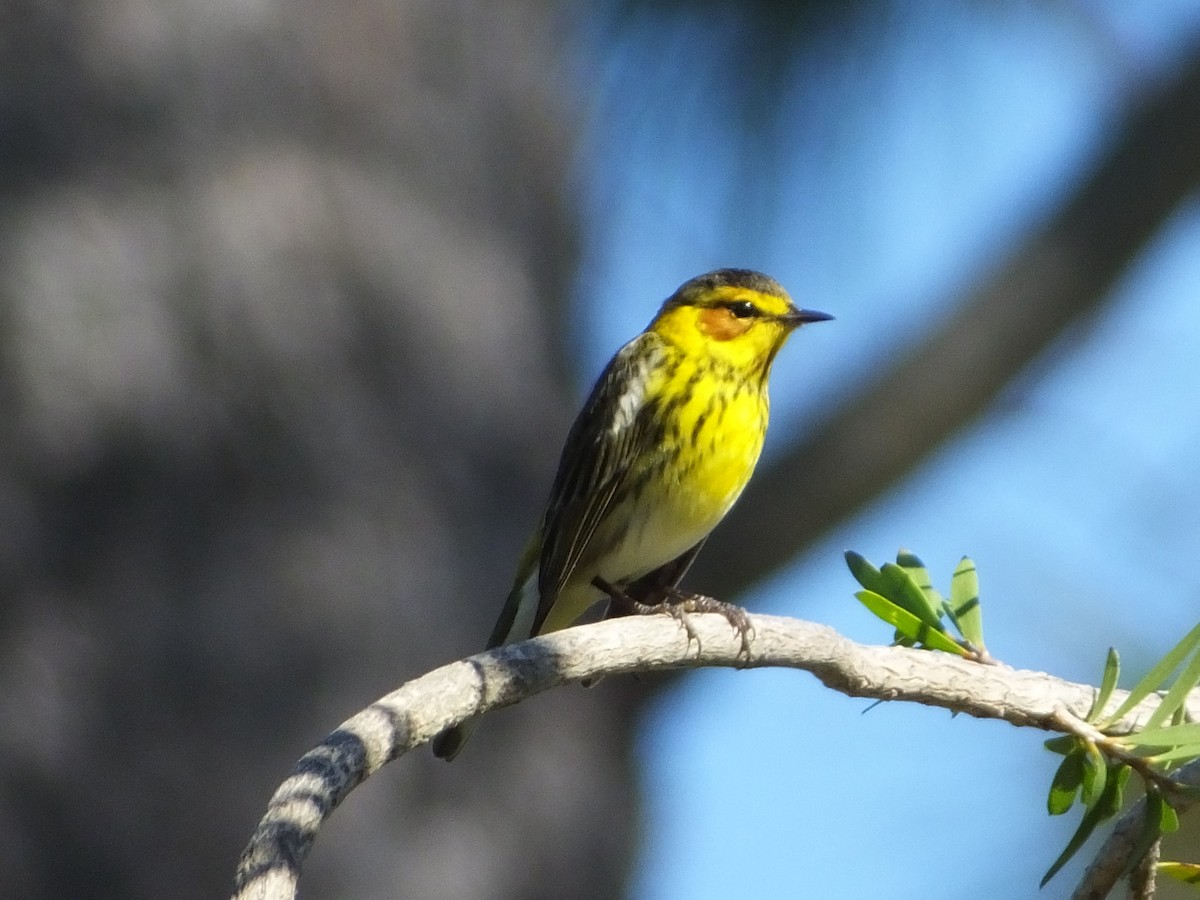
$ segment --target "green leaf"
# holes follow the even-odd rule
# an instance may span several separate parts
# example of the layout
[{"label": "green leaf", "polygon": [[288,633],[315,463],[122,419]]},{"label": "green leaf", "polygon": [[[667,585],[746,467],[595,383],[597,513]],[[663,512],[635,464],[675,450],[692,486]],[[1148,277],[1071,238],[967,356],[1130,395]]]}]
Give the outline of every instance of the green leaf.
[{"label": "green leaf", "polygon": [[[1146,729],[1155,727],[1166,721],[1185,704],[1189,693],[1200,681],[1200,651],[1194,648],[1190,659],[1157,708],[1147,721]],[[1197,634],[1196,647],[1200,649],[1200,624],[1195,630]]]},{"label": "green leaf", "polygon": [[1180,725],[1170,725],[1146,729],[1115,739],[1123,744],[1140,748],[1172,748],[1185,745],[1200,745],[1200,722]]},{"label": "green leaf", "polygon": [[927,626],[945,632],[941,621],[940,606],[934,606],[922,588],[913,578],[909,571],[896,564],[886,563],[881,570],[886,589],[882,595],[897,605],[911,613]]},{"label": "green leaf", "polygon": [[1109,647],[1107,655],[1101,684],[1086,719],[1090,724],[1096,720],[1110,700],[1119,678],[1120,666],[1119,654],[1114,647]]},{"label": "green leaf", "polygon": [[[941,610],[945,602],[939,592],[933,588],[930,575],[922,560],[910,551],[902,547],[897,555],[897,565],[904,569],[910,577],[921,589],[932,608],[936,611]],[[939,622],[941,617],[939,612],[938,616]]]},{"label": "green leaf", "polygon": [[930,628],[911,613],[882,596],[872,591],[859,591],[854,596],[875,615],[895,628],[906,637],[929,648],[966,657],[968,651],[941,632]]},{"label": "green leaf", "polygon": [[969,557],[963,556],[956,568],[951,581],[951,594],[948,606],[949,614],[961,634],[970,644],[979,649],[984,649],[982,621],[977,571],[974,563]]},{"label": "green leaf", "polygon": [[1131,773],[1131,768],[1127,765],[1120,763],[1109,763],[1108,784],[1098,807],[1102,808],[1103,818],[1107,819],[1119,812],[1124,802],[1124,790]]},{"label": "green leaf", "polygon": [[897,630],[894,632],[893,639],[893,644],[906,647],[914,647],[918,644],[916,640]]},{"label": "green leaf", "polygon": [[1083,746],[1083,771],[1081,795],[1082,802],[1089,808],[1094,806],[1101,800],[1106,786],[1108,769],[1106,760],[1092,741],[1086,741]]},{"label": "green leaf", "polygon": [[1164,766],[1169,763],[1176,765],[1180,765],[1193,759],[1200,758],[1200,748],[1195,743],[1174,748],[1170,750],[1152,754],[1146,757],[1147,761],[1158,766]]},{"label": "green leaf", "polygon": [[[1146,795],[1146,811],[1139,834],[1128,855],[1121,877],[1125,878],[1140,862],[1156,841],[1160,839],[1163,833],[1163,825],[1168,816],[1168,810],[1172,816],[1175,812],[1165,801],[1159,791],[1150,788]],[[1175,816],[1175,828],[1178,823]]]},{"label": "green leaf", "polygon": [[1054,776],[1047,800],[1047,808],[1050,815],[1055,816],[1068,812],[1073,805],[1083,780],[1084,770],[1083,753],[1082,749],[1077,749],[1065,756]]},{"label": "green leaf", "polygon": [[844,557],[853,577],[866,589],[885,596],[887,587],[879,570],[861,555],[853,551],[845,551]]},{"label": "green leaf", "polygon": [[1178,813],[1170,803],[1164,801],[1160,810],[1159,823],[1159,829],[1162,834],[1168,834],[1176,832],[1179,827],[1179,822]]},{"label": "green leaf", "polygon": [[1198,624],[1141,679],[1118,709],[1102,720],[1106,725],[1115,723],[1158,688],[1179,665],[1188,656],[1200,645],[1200,624]]},{"label": "green leaf", "polygon": [[1066,755],[1079,746],[1079,741],[1074,735],[1061,735],[1044,741],[1044,746],[1052,752],[1061,755]]},{"label": "green leaf", "polygon": [[1141,860],[1159,838],[1180,828],[1180,818],[1174,809],[1153,786],[1146,793],[1146,816],[1142,822],[1138,839],[1130,850],[1128,860],[1121,875],[1122,878],[1127,876]]},{"label": "green leaf", "polygon": [[1187,884],[1200,886],[1200,864],[1194,863],[1186,863],[1171,861],[1166,861],[1158,863],[1158,870],[1172,878]]},{"label": "green leaf", "polygon": [[1129,767],[1115,763],[1110,769],[1104,793],[1096,805],[1086,810],[1077,829],[1064,850],[1055,861],[1042,879],[1039,886],[1044,887],[1086,842],[1099,824],[1114,815],[1120,809],[1123,802],[1123,791],[1130,772]]}]

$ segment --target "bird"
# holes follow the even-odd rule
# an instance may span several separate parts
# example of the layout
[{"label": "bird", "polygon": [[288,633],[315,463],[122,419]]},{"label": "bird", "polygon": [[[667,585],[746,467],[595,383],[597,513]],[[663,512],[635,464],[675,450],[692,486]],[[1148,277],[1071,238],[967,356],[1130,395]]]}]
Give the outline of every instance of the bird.
[{"label": "bird", "polygon": [[[738,629],[748,652],[748,618],[740,607],[679,590],[678,584],[709,535],[741,495],[760,457],[769,417],[768,378],[774,359],[792,332],[802,325],[833,319],[828,313],[798,308],[777,280],[750,269],[722,268],[687,280],[664,301],[647,328],[622,347],[605,367],[568,434],[543,518],[522,553],[511,589],[487,644],[488,649],[566,628],[603,599],[609,599],[608,616],[661,611],[681,617],[686,612],[720,612]],[[473,717],[440,733],[432,744],[435,755],[448,761],[459,755],[477,720]]]}]

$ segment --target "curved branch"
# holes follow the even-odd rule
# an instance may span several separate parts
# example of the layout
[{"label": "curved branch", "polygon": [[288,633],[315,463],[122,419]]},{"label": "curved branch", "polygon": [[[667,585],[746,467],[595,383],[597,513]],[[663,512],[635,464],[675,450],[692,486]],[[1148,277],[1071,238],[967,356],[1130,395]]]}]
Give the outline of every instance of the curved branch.
[{"label": "curved branch", "polygon": [[[809,671],[828,687],[853,697],[914,702],[1053,731],[1063,714],[1085,717],[1095,695],[1094,687],[1068,682],[1044,673],[976,663],[949,655],[894,646],[864,646],[850,641],[826,626],[782,617],[754,615],[749,659],[742,655],[742,640],[723,617],[709,614],[688,617],[697,640],[691,642],[677,620],[664,616],[636,616],[582,626],[496,649],[444,666],[408,683],[356,714],[300,759],[291,776],[277,790],[238,864],[234,900],[289,900],[294,897],[301,867],[321,824],[352,789],[387,762],[431,740],[438,732],[471,716],[513,704],[550,688],[584,679],[629,673],[714,666],[741,667],[789,667]],[[1111,733],[1127,733],[1148,717],[1157,701],[1150,700],[1135,709]],[[1119,691],[1110,703],[1121,703]]]}]

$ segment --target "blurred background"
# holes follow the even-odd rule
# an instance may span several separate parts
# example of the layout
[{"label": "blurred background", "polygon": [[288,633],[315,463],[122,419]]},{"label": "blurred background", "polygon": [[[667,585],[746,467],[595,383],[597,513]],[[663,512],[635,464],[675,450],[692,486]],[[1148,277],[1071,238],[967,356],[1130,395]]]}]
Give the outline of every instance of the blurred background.
[{"label": "blurred background", "polygon": [[[0,14],[0,892],[30,898],[210,898],[228,891],[240,849],[294,760],[345,718],[403,681],[480,648],[502,601],[519,548],[540,512],[569,421],[605,361],[685,278],[722,265],[761,268],[838,321],[797,334],[776,363],[769,447],[755,484],[706,549],[688,584],[756,610],[816,619],[862,641],[886,643],[890,632],[858,606],[840,552],[850,547],[881,563],[905,545],[922,555],[942,588],[962,553],[978,562],[990,651],[1005,662],[1094,683],[1114,643],[1132,676],[1196,624],[1200,422],[1200,8],[1188,0],[1017,2],[506,2],[348,0],[326,4],[11,0]],[[1043,799],[1056,763],[1034,731],[833,695],[802,673],[709,671],[671,679],[610,679],[591,691],[561,690],[492,717],[453,767],[415,752],[358,788],[320,834],[301,881],[305,898],[1029,898],[1077,823],[1047,819]],[[1165,854],[1197,859],[1195,824]],[[1066,896],[1078,864],[1040,894]]]}]

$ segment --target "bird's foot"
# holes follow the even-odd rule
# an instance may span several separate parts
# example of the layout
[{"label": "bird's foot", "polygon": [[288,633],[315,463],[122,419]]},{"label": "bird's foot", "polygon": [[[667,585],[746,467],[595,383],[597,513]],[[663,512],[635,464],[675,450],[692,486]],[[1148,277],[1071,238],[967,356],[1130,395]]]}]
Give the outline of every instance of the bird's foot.
[{"label": "bird's foot", "polygon": [[747,611],[742,607],[704,595],[683,591],[675,587],[665,587],[652,594],[653,602],[644,602],[631,598],[624,590],[597,576],[592,583],[609,596],[612,610],[618,615],[631,615],[666,614],[675,619],[687,633],[689,643],[695,641],[699,651],[703,645],[689,618],[690,614],[714,613],[722,616],[738,634],[741,644],[739,655],[749,660],[751,655],[751,641],[754,631]]},{"label": "bird's foot", "polygon": [[714,613],[723,617],[738,635],[741,644],[738,655],[749,661],[751,654],[751,642],[754,632],[753,626],[748,613],[743,607],[704,595],[680,590],[676,588],[669,588],[664,593],[664,600],[660,605],[666,605],[670,614],[676,617],[692,614]]}]

